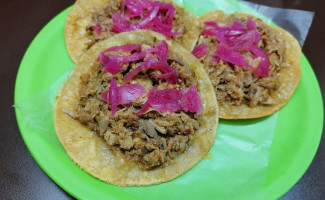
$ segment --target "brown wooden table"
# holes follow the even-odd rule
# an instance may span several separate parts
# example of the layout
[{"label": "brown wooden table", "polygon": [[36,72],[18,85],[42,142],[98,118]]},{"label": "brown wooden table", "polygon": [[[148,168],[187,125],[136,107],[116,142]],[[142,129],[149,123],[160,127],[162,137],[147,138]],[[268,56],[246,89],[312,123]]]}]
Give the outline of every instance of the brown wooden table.
[{"label": "brown wooden table", "polygon": [[[0,199],[72,199],[72,197],[53,182],[42,170],[34,160],[28,151],[21,137],[16,121],[13,105],[14,84],[21,59],[30,43],[45,24],[64,9],[73,4],[73,0],[26,0],[4,1],[0,1],[0,62],[0,101],[1,108],[0,113]],[[303,51],[309,60],[317,77],[323,94],[325,93],[325,1],[317,0],[253,0],[253,2],[270,6],[315,11],[315,17],[308,36],[304,46]],[[316,155],[310,167],[296,185],[280,199],[325,199],[325,151],[324,134]]]}]

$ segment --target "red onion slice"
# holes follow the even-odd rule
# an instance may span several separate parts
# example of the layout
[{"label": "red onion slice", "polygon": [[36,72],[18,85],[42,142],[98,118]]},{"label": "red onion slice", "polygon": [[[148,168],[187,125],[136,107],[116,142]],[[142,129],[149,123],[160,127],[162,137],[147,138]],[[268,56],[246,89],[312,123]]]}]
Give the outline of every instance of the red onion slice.
[{"label": "red onion slice", "polygon": [[117,107],[118,105],[122,105],[130,103],[134,101],[144,94],[146,91],[144,87],[138,84],[132,84],[120,86],[118,88],[116,79],[111,79],[110,83],[110,87],[109,91],[104,92],[101,96],[101,99],[111,104],[111,108],[112,114],[113,116],[117,111]]},{"label": "red onion slice", "polygon": [[137,24],[141,27],[152,21],[157,15],[159,11],[160,3],[157,1],[156,0],[153,4],[153,7],[147,15],[143,17],[141,21]]},{"label": "red onion slice", "polygon": [[189,89],[187,93],[183,96],[182,101],[182,108],[186,111],[192,112],[195,113],[200,114],[202,110],[202,104],[201,99],[198,92],[197,92],[196,88],[196,84],[193,84]]},{"label": "red onion slice", "polygon": [[[219,27],[217,23],[213,21],[208,21],[203,23],[208,27],[202,31],[202,35],[215,36],[219,43],[217,47],[217,52],[214,56],[211,61],[214,62],[219,62],[218,58],[235,65],[246,67],[254,70],[254,75],[258,77],[263,77],[268,76],[269,67],[270,63],[267,55],[262,49],[257,46],[257,43],[261,40],[261,36],[258,30],[254,21],[249,17],[246,22],[247,29],[244,29],[242,25],[238,21],[234,21],[232,27]],[[247,63],[244,57],[240,52],[245,50],[248,50],[254,54],[254,58],[260,57],[261,61],[256,69]],[[199,54],[197,57],[201,55],[199,50],[195,49],[199,52],[193,51],[194,53]]]},{"label": "red onion slice", "polygon": [[223,60],[235,65],[241,66],[245,66],[245,67],[253,69],[253,67],[248,64],[245,60],[243,56],[238,52],[227,48],[221,45],[220,44],[217,48],[217,53],[213,55]]},{"label": "red onion slice", "polygon": [[255,76],[260,77],[267,77],[269,72],[269,68],[270,64],[269,59],[265,52],[261,49],[258,47],[254,45],[253,45],[249,48],[252,53],[253,53],[255,58],[261,57],[261,60],[257,68],[255,69],[254,74]]},{"label": "red onion slice", "polygon": [[102,63],[104,66],[104,71],[107,72],[114,74],[118,73],[119,71],[123,69],[119,62],[115,60],[110,59],[110,58],[103,53],[101,52],[99,55],[98,59],[100,63]]},{"label": "red onion slice", "polygon": [[99,35],[101,34],[103,30],[102,26],[98,23],[94,26],[93,27],[93,28],[96,34]]},{"label": "red onion slice", "polygon": [[[112,19],[113,23],[112,30],[119,33],[124,32],[135,30],[144,29],[149,29],[160,33],[168,37],[172,37],[181,34],[180,32],[172,32],[174,16],[175,16],[175,9],[172,4],[164,3],[157,1],[152,2],[147,0],[125,0],[121,6],[121,13],[113,13]],[[140,17],[144,16],[139,22],[131,23],[131,19],[136,17]]]},{"label": "red onion slice", "polygon": [[144,104],[140,110],[135,115],[140,115],[146,112],[151,108],[161,112],[166,112],[173,113],[182,110],[191,112],[199,114],[202,110],[202,103],[199,94],[196,89],[196,84],[193,84],[186,93],[184,91],[176,89],[166,89],[158,91],[156,87],[153,87],[148,94],[148,100]]},{"label": "red onion slice", "polygon": [[192,53],[195,57],[199,59],[199,58],[203,57],[206,53],[207,49],[207,45],[202,43],[202,44],[197,45],[193,50]]}]

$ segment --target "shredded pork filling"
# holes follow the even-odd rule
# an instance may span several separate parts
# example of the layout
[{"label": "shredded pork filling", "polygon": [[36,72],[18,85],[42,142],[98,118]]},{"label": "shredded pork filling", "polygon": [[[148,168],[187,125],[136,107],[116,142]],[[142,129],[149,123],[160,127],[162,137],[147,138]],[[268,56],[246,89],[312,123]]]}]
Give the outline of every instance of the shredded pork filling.
[{"label": "shredded pork filling", "polygon": [[[288,67],[288,64],[284,61],[285,47],[284,42],[279,39],[273,31],[259,20],[254,22],[256,23],[258,30],[261,35],[261,39],[257,45],[268,55],[270,63],[269,74],[267,77],[255,77],[252,70],[245,67],[235,65],[219,59],[218,63],[212,62],[211,60],[216,51],[216,46],[219,44],[215,37],[211,36],[199,35],[198,44],[206,44],[208,48],[206,55],[199,59],[203,63],[205,68],[214,87],[219,105],[229,104],[235,106],[239,106],[245,104],[251,107],[254,107],[260,105],[268,105],[273,104],[272,96],[278,88],[278,72],[284,67]],[[248,50],[240,52],[243,54],[247,62],[253,67],[257,67],[260,61],[260,58],[252,59],[252,55]],[[246,19],[244,19],[232,16],[231,20],[227,19],[226,21],[217,23],[227,26],[231,26],[233,20],[239,21],[245,28],[246,24]],[[202,31],[205,27],[203,25],[201,29]]]},{"label": "shredded pork filling", "polygon": [[[163,113],[153,110],[139,116],[135,114],[147,99],[146,94],[133,102],[125,105],[119,105],[117,113],[112,116],[110,105],[103,101],[100,97],[101,94],[109,89],[109,82],[113,77],[121,86],[123,83],[123,76],[129,71],[137,66],[136,61],[128,64],[123,64],[123,71],[114,75],[103,71],[103,66],[99,63],[91,68],[90,72],[82,75],[80,79],[79,95],[80,94],[79,104],[77,109],[72,117],[79,121],[104,139],[111,150],[122,152],[128,160],[139,162],[146,170],[165,165],[187,149],[195,132],[198,128],[197,114],[181,111],[174,113]],[[179,84],[174,85],[168,84],[163,79],[159,79],[154,75],[162,73],[159,70],[151,69],[145,72],[141,72],[130,82],[141,84],[148,92],[154,85],[158,85],[157,90],[170,88],[179,89],[185,89],[190,87],[195,81],[195,76],[192,70],[188,67],[184,67],[182,62],[177,58],[168,55],[168,63],[177,71],[179,79]],[[142,48],[150,48],[149,45],[143,44]],[[130,55],[129,53],[120,52],[119,54]]]},{"label": "shredded pork filling", "polygon": [[[122,4],[124,0],[115,0],[113,1],[109,1],[103,10],[99,10],[98,12],[94,13],[92,13],[92,20],[90,24],[86,27],[87,35],[90,41],[86,44],[87,48],[86,47],[85,51],[89,49],[90,47],[96,43],[114,35],[118,33],[110,29],[113,25],[112,14],[115,13],[120,13],[121,11],[121,4]],[[172,37],[176,42],[181,42],[182,38],[182,36],[187,30],[187,26],[190,24],[185,24],[184,16],[180,15],[176,8],[173,23],[173,27],[172,32],[178,32],[182,33]],[[97,34],[94,27],[98,24],[102,27],[102,29],[101,34]],[[140,21],[140,18],[134,18],[129,22],[134,23]],[[145,12],[143,16],[146,14]]]}]

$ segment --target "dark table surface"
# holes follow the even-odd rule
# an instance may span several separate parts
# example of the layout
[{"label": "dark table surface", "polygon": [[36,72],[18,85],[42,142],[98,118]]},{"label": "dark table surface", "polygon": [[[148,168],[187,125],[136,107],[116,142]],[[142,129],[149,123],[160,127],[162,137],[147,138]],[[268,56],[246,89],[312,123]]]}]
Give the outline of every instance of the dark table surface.
[{"label": "dark table surface", "polygon": [[[18,128],[14,111],[12,107],[14,103],[14,87],[17,72],[22,58],[27,48],[33,39],[45,24],[64,9],[73,4],[73,0],[17,0],[13,1],[0,1],[0,66],[0,100],[1,104],[0,127],[0,199],[72,199],[72,197],[53,182],[36,163],[27,149],[23,141]],[[318,79],[323,94],[325,94],[325,5],[325,1],[317,0],[253,0],[253,2],[275,7],[289,8],[312,11],[315,11],[315,17],[303,48],[303,51],[309,60]],[[281,199],[325,199],[325,150],[324,133],[321,142],[313,161],[307,171],[293,188],[284,195]]]}]

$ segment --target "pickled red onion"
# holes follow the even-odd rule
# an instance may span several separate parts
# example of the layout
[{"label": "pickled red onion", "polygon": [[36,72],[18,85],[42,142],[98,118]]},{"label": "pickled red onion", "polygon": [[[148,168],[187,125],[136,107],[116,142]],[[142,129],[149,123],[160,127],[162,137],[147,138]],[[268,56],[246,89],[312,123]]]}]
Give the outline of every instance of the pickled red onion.
[{"label": "pickled red onion", "polygon": [[152,8],[138,23],[139,26],[142,27],[149,23],[150,22],[155,18],[156,18],[157,15],[159,11],[160,7],[160,3],[157,1],[155,1]]},{"label": "pickled red onion", "polygon": [[169,84],[174,84],[178,83],[178,77],[176,71],[171,67],[167,64],[163,64],[165,63],[158,61],[154,63],[150,63],[149,65],[141,65],[141,63],[139,63],[140,66],[128,73],[124,78],[123,82],[126,83],[130,82],[138,73],[144,69],[158,69],[165,73],[161,75],[160,78],[165,78]]},{"label": "pickled red onion", "polygon": [[248,49],[254,54],[254,58],[256,58],[260,57],[261,59],[260,63],[259,64],[254,72],[254,75],[258,77],[267,77],[268,75],[270,63],[268,58],[266,54],[261,49],[256,46],[253,45]]},{"label": "pickled red onion", "polygon": [[197,92],[196,88],[196,84],[193,84],[185,94],[182,99],[182,107],[185,111],[194,112],[198,114],[201,113],[202,109],[202,104],[201,99],[198,92]]},{"label": "pickled red onion", "polygon": [[247,21],[247,25],[248,29],[253,30],[255,34],[255,41],[256,45],[261,39],[261,36],[258,31],[255,23],[251,18],[248,18]]},{"label": "pickled red onion", "polygon": [[218,45],[217,48],[217,53],[213,55],[223,60],[233,64],[236,65],[240,66],[244,66],[248,68],[253,69],[253,67],[248,64],[245,60],[245,59],[241,54],[241,53],[234,50],[228,49],[225,47],[221,45]]},{"label": "pickled red onion", "polygon": [[161,90],[156,92],[155,95],[151,96],[150,101],[150,105],[152,108],[161,112],[170,112],[172,113],[178,111],[182,109],[181,101],[181,97],[185,94],[184,93],[182,90],[172,89],[164,89],[166,90]]},{"label": "pickled red onion", "polygon": [[[214,56],[211,61],[218,62],[219,58],[235,65],[242,66],[249,68],[254,70],[254,75],[258,77],[263,77],[268,76],[269,67],[270,63],[267,55],[262,49],[257,46],[257,43],[261,40],[261,36],[258,30],[254,21],[249,17],[246,22],[247,29],[244,29],[242,25],[238,22],[234,21],[232,27],[219,27],[217,23],[213,21],[208,21],[203,23],[208,27],[202,31],[202,35],[215,36],[219,43],[217,47],[217,52]],[[259,57],[262,58],[257,68],[253,67],[247,63],[244,57],[241,53],[242,50],[248,50],[253,54],[255,59]]]},{"label": "pickled red onion", "polygon": [[138,84],[130,84],[121,86],[117,86],[117,82],[115,79],[111,79],[110,84],[110,90],[105,92],[101,95],[101,98],[106,102],[111,104],[111,108],[112,114],[113,116],[117,111],[117,106],[127,104],[133,102],[146,92],[145,88],[142,86]]},{"label": "pickled red onion", "polygon": [[[100,53],[98,59],[104,66],[104,71],[109,73],[116,74],[124,68],[120,64],[121,62],[126,63],[137,61],[145,57],[151,53],[155,53],[158,59],[153,58],[152,56],[148,56],[143,62],[138,63],[138,67],[127,74],[124,78],[124,83],[129,83],[133,77],[137,75],[141,70],[146,69],[158,69],[165,73],[158,78],[165,78],[169,84],[174,84],[178,83],[178,76],[176,72],[173,68],[168,65],[167,61],[168,45],[166,41],[162,40],[156,47],[148,49],[141,51],[141,44],[131,44],[119,46],[115,46],[107,49]],[[121,50],[125,52],[139,51],[141,52],[133,52],[130,56],[109,55],[105,55],[105,53],[113,51],[119,51]]]},{"label": "pickled red onion", "polygon": [[166,41],[162,40],[156,47],[156,54],[160,61],[167,64],[167,60],[168,48],[168,43],[167,45]]},{"label": "pickled red onion", "polygon": [[[173,25],[173,21],[175,14],[175,9],[172,4],[162,3],[158,1],[138,0],[139,1],[131,0],[125,0],[121,6],[121,13],[113,13],[112,18],[114,25],[112,26],[112,30],[118,32],[118,33],[123,32],[142,29],[150,29],[154,31],[158,32],[168,37],[172,37],[181,34],[180,32],[172,32]],[[130,19],[143,16],[144,16],[139,22],[135,23],[129,23]]]},{"label": "pickled red onion", "polygon": [[192,54],[199,59],[199,58],[203,57],[206,53],[207,49],[207,45],[202,43],[202,44],[197,45],[194,49],[193,48]]},{"label": "pickled red onion", "polygon": [[158,91],[156,87],[153,87],[148,94],[148,99],[142,107],[135,115],[140,115],[146,112],[151,108],[161,112],[169,112],[173,113],[181,110],[198,113],[197,114],[201,113],[202,107],[202,103],[199,95],[196,89],[196,83],[190,87],[190,88],[186,93],[182,90],[174,89],[166,89]]},{"label": "pickled red onion", "polygon": [[99,35],[101,34],[103,30],[102,26],[98,23],[94,26],[93,27],[93,28],[96,34]]},{"label": "pickled red onion", "polygon": [[[154,48],[146,50],[142,52],[155,52],[159,60],[157,60],[151,56],[148,57],[145,61],[138,63],[139,66],[133,70],[128,73],[124,78],[123,82],[125,83],[129,83],[140,71],[150,69],[158,69],[165,73],[160,76],[160,78],[166,79],[168,83],[173,84],[179,83],[178,82],[178,76],[176,72],[173,68],[169,66],[167,62],[168,44],[164,40],[157,44],[158,45]],[[144,54],[147,55],[147,53]]]},{"label": "pickled red onion", "polygon": [[124,56],[112,55],[108,56],[104,53],[115,51],[119,51],[121,50],[125,52],[140,51],[141,49],[141,45],[139,44],[127,44],[129,45],[115,46],[107,49],[100,53],[98,59],[104,66],[104,71],[110,73],[115,74],[121,70],[123,69],[120,64],[122,62],[126,63],[134,61],[141,59],[147,55],[149,53],[157,51],[156,49],[148,49],[141,52],[136,52],[129,56]]},{"label": "pickled red onion", "polygon": [[104,66],[104,71],[107,72],[114,74],[118,73],[119,71],[123,69],[119,62],[115,60],[113,60],[111,59],[102,52],[99,55],[98,59],[100,63],[102,63]]},{"label": "pickled red onion", "polygon": [[142,106],[140,110],[136,113],[136,115],[140,115],[146,112],[150,107],[150,97],[151,99],[153,95],[154,96],[157,91],[157,86],[154,86],[149,92],[147,95],[148,99]]}]

